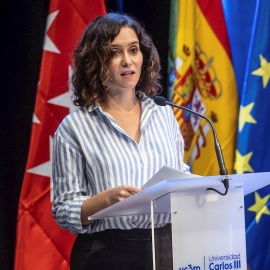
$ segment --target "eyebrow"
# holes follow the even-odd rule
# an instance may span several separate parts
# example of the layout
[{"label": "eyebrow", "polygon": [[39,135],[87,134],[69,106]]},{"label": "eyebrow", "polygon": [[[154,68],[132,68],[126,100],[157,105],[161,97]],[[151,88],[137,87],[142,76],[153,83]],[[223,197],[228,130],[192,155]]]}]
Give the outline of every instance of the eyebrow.
[{"label": "eyebrow", "polygon": [[[139,41],[135,41],[127,45],[130,46],[137,44],[139,45]],[[112,47],[123,47],[121,45],[117,44],[111,44]]]}]

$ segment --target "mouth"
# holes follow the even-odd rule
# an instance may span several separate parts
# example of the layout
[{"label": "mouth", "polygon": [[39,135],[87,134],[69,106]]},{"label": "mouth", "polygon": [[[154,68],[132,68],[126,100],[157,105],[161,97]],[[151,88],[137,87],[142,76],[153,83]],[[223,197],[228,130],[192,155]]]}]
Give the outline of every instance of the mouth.
[{"label": "mouth", "polygon": [[126,76],[131,75],[136,73],[133,71],[126,71],[122,73],[121,72],[121,76]]}]

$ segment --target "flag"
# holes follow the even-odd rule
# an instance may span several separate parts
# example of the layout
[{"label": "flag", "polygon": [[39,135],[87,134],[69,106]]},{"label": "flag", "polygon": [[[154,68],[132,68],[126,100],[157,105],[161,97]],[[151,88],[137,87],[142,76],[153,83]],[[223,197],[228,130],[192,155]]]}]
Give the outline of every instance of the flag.
[{"label": "flag", "polygon": [[222,0],[224,13],[231,47],[231,50],[237,86],[239,100],[241,100],[242,93],[245,74],[249,46],[254,15],[256,4],[256,0],[249,0],[247,5],[247,0]]},{"label": "flag", "polygon": [[[225,22],[221,0],[191,0],[187,1],[179,0],[171,0],[171,7],[170,35],[169,40],[169,71],[170,75],[169,84],[169,99],[174,103],[189,108],[206,116],[213,122],[222,148],[225,162],[229,173],[233,173],[234,159],[236,143],[238,110],[239,106],[237,90],[233,67],[231,57],[229,41]],[[183,137],[185,141],[185,147],[184,160],[191,168],[192,173],[203,175],[219,175],[219,169],[215,153],[213,137],[210,125],[204,120],[178,109],[174,109],[175,116],[180,126]]]},{"label": "flag", "polygon": [[[236,173],[246,173],[270,171],[270,138],[269,134],[270,130],[270,36],[270,2],[267,0],[257,0],[252,32],[248,56],[241,100],[239,117],[238,138],[235,166]],[[249,195],[245,199],[246,232],[247,250],[247,261],[251,270],[265,270],[269,269],[270,261],[270,235],[269,231],[270,225],[270,185]]]},{"label": "flag", "polygon": [[50,2],[49,13],[47,19],[40,74],[37,91],[32,127],[28,160],[21,190],[18,211],[14,270],[25,269],[69,269],[69,261],[70,253],[75,237],[68,231],[62,230],[53,219],[51,207],[52,203],[52,148],[54,132],[64,117],[75,109],[71,101],[71,85],[67,85],[72,73],[72,54],[85,26],[98,16],[106,12],[104,0],[88,1],[73,0],[67,1],[56,0]]}]

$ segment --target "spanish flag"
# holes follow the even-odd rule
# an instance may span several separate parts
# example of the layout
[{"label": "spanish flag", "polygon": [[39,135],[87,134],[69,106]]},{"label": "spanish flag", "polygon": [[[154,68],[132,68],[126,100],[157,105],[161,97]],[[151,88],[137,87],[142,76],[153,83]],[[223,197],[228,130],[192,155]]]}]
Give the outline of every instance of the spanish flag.
[{"label": "spanish flag", "polygon": [[[229,41],[223,11],[221,0],[171,0],[171,7],[169,67],[170,78],[169,83],[169,99],[174,103],[191,109],[206,116],[213,122],[222,150],[227,169],[229,173],[233,173],[235,150],[236,145],[237,125],[239,104],[236,84],[231,55]],[[180,126],[185,142],[185,153],[184,160],[191,168],[192,173],[202,175],[219,175],[219,170],[214,147],[213,136],[210,125],[205,120],[178,109],[174,109],[175,116]]]}]

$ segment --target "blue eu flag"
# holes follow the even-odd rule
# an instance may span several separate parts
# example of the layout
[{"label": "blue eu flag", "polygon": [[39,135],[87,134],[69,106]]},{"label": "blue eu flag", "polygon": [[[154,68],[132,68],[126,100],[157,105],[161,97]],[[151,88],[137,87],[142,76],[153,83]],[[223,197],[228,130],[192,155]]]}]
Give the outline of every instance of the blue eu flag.
[{"label": "blue eu flag", "polygon": [[[270,0],[258,0],[256,6],[247,64],[241,99],[239,118],[238,139],[236,154],[235,170],[238,173],[259,172],[270,171]],[[246,232],[248,265],[251,270],[270,270],[270,185],[245,197]]]}]

